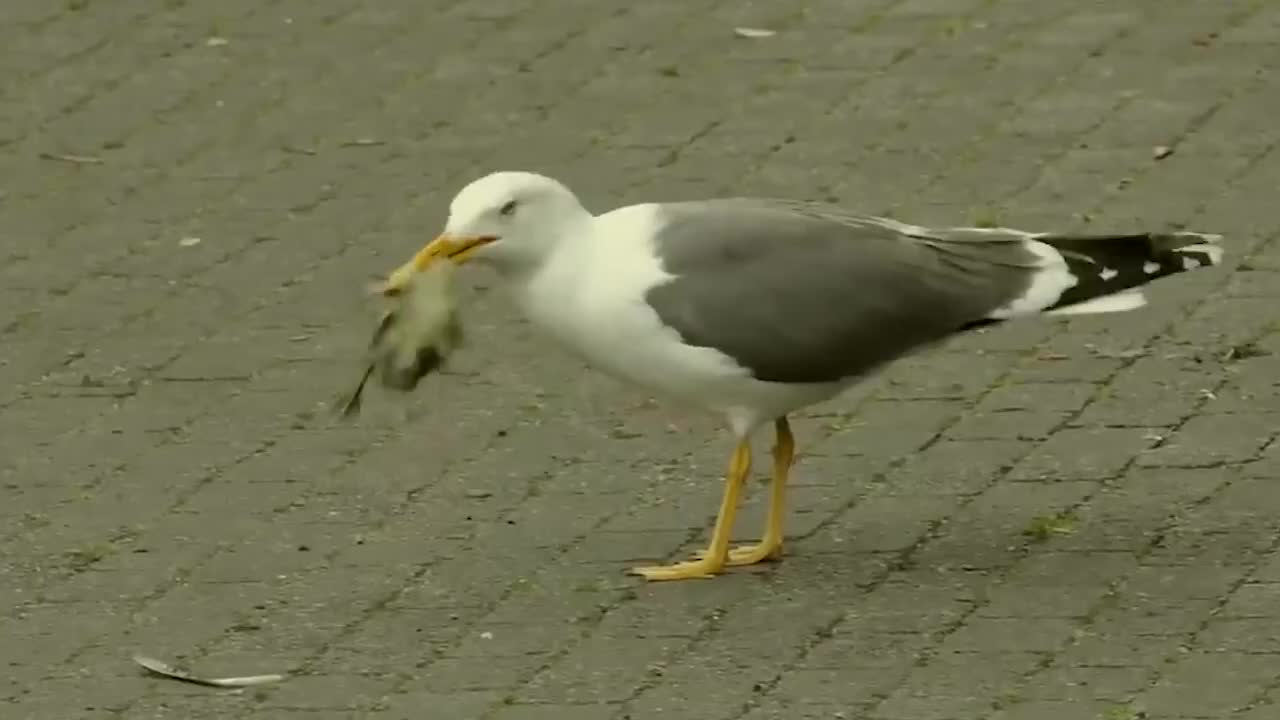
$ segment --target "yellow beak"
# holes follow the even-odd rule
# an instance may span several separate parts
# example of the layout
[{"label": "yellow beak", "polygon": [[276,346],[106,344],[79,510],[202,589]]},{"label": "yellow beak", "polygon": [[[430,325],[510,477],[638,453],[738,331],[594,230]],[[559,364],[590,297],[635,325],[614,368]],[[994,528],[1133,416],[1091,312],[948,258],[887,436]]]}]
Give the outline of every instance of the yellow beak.
[{"label": "yellow beak", "polygon": [[379,290],[383,295],[394,296],[401,292],[415,273],[422,272],[436,262],[444,260],[460,264],[467,261],[474,250],[498,239],[490,236],[456,236],[445,233],[440,235],[423,247],[411,260],[395,270]]}]

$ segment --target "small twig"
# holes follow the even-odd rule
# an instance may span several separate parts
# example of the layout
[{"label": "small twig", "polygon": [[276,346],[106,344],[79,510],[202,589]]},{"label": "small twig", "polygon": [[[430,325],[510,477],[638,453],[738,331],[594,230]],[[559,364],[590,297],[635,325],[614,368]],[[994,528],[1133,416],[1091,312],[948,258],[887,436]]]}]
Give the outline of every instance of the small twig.
[{"label": "small twig", "polygon": [[76,164],[102,164],[104,161],[100,158],[92,156],[43,152],[38,155],[42,159],[58,161]]},{"label": "small twig", "polygon": [[369,363],[356,387],[351,391],[338,399],[334,407],[344,420],[360,413],[362,402],[362,394],[367,382],[372,375],[376,367],[376,363]]}]

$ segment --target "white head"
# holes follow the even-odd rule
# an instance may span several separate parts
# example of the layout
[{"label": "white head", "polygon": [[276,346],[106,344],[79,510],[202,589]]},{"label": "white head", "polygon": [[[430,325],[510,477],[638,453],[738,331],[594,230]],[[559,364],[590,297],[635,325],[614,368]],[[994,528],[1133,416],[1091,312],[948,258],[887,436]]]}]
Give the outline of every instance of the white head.
[{"label": "white head", "polygon": [[419,252],[412,261],[394,273],[384,292],[395,292],[412,272],[420,271],[435,262],[446,260],[459,263],[475,260],[492,266],[505,273],[534,269],[545,259],[561,240],[577,231],[579,225],[592,218],[568,188],[554,179],[529,172],[504,171],[492,173],[468,184],[452,199],[448,219],[443,232]]}]

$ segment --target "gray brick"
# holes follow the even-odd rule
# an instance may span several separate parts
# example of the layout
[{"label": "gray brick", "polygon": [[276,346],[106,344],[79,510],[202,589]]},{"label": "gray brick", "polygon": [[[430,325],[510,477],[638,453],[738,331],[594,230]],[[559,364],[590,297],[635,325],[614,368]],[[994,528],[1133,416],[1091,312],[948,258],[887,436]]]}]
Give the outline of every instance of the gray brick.
[{"label": "gray brick", "polygon": [[1029,700],[1057,700],[1084,703],[1092,701],[1112,701],[1120,704],[1148,686],[1149,668],[1138,666],[1070,666],[1066,667],[1052,667],[1039,674],[1018,692],[1020,696]]},{"label": "gray brick", "polygon": [[975,494],[997,480],[1024,455],[1032,449],[1033,443],[1017,440],[943,440],[932,445],[923,452],[912,455],[905,464],[892,470],[887,476],[883,491],[891,494],[913,496],[920,494]]},{"label": "gray brick", "polygon": [[1102,599],[1111,591],[1112,585],[1126,576],[1137,564],[1132,554],[1120,552],[1068,552],[1062,553],[1042,552],[1019,565],[1000,583],[987,591],[985,604],[977,612],[983,617],[1039,618],[1084,617],[1092,613]]},{"label": "gray brick", "polygon": [[1003,653],[985,656],[984,662],[975,663],[972,656],[952,653],[943,656],[917,669],[902,686],[872,711],[871,718],[927,718],[970,717],[990,708],[998,698],[1014,689],[1015,678],[1035,667],[1038,658],[1032,653]]},{"label": "gray brick", "polygon": [[797,543],[797,550],[813,545],[843,547],[859,552],[893,550],[902,550],[916,543],[933,524],[942,521],[955,507],[956,503],[946,496],[927,499],[920,497],[909,498],[902,496],[872,496],[861,501],[847,512],[833,520],[812,536]]},{"label": "gray brick", "polygon": [[491,716],[497,720],[604,720],[614,715],[616,708],[605,705],[555,704],[520,704],[503,707]]},{"label": "gray brick", "polygon": [[1044,439],[1069,419],[1069,414],[1061,412],[1013,410],[989,413],[974,412],[966,414],[959,422],[947,430],[947,437],[959,440],[1006,440],[1031,441]]},{"label": "gray brick", "polygon": [[1199,639],[1204,646],[1214,650],[1253,654],[1275,652],[1280,645],[1280,634],[1275,631],[1273,618],[1218,619],[1210,622]]},{"label": "gray brick", "polygon": [[290,678],[290,682],[271,688],[264,702],[268,712],[275,708],[310,709],[367,709],[376,704],[395,686],[395,679],[386,677],[367,677],[356,675],[341,675],[337,676],[301,676]]},{"label": "gray brick", "polygon": [[1175,665],[1165,670],[1161,679],[1138,699],[1152,715],[1173,714],[1188,716],[1224,717],[1247,705],[1274,680],[1269,668],[1259,665],[1254,655],[1231,653],[1198,653],[1181,658]]},{"label": "gray brick", "polygon": [[1002,709],[990,716],[991,720],[1075,720],[1079,718],[1105,718],[1108,711],[1117,714],[1127,706],[1122,704],[1096,700],[1080,701],[1046,700],[1032,700],[1027,702],[1019,702]]},{"label": "gray brick", "polygon": [[957,652],[1053,652],[1070,638],[1074,624],[1067,620],[1052,618],[978,618],[970,621],[955,633],[949,636],[942,646],[946,650]]},{"label": "gray brick", "polygon": [[420,716],[427,709],[446,717],[465,719],[481,717],[486,710],[500,704],[502,697],[501,693],[483,691],[454,693],[436,693],[428,691],[413,690],[388,696],[384,700],[384,716],[397,720],[412,720]]},{"label": "gray brick", "polygon": [[1209,415],[1192,418],[1159,447],[1139,457],[1138,464],[1145,466],[1174,467],[1214,467],[1226,463],[1247,461],[1254,458],[1270,439],[1272,428],[1276,427],[1273,415]]},{"label": "gray brick", "polygon": [[1148,431],[1123,429],[1072,429],[1063,430],[1055,434],[1011,470],[1009,477],[1015,480],[1092,480],[1113,477],[1132,461],[1139,452],[1152,444]]}]

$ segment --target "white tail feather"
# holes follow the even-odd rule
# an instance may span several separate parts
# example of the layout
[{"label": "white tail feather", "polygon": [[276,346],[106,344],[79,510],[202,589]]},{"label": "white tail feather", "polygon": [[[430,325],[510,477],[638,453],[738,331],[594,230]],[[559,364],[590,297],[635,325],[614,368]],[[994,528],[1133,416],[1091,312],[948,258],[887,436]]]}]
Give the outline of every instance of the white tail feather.
[{"label": "white tail feather", "polygon": [[1037,314],[1056,303],[1066,291],[1078,283],[1078,279],[1072,273],[1063,255],[1051,245],[1033,240],[1025,240],[1025,248],[1039,257],[1038,268],[1025,292],[1007,304],[989,313],[987,318],[998,320]]},{"label": "white tail feather", "polygon": [[1108,313],[1130,311],[1144,306],[1148,303],[1145,295],[1139,290],[1132,289],[1099,297],[1048,311],[1042,314],[1053,316]]},{"label": "white tail feather", "polygon": [[[1209,257],[1211,265],[1216,265],[1222,262],[1224,251],[1222,247],[1216,244],[1204,243],[1184,246],[1174,251],[1175,253],[1192,252],[1202,253]],[[1205,236],[1205,238],[1213,242],[1221,236]]]}]

